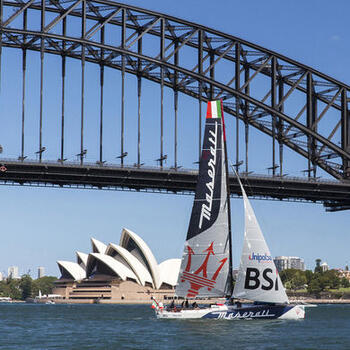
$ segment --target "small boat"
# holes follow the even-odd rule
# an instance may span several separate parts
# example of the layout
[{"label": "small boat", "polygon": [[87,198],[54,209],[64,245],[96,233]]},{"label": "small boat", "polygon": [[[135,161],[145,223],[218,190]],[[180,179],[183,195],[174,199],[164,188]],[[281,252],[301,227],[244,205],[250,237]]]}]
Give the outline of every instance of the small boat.
[{"label": "small boat", "polygon": [[[183,305],[175,305],[174,300],[170,305],[164,306],[155,300],[153,304],[157,319],[187,319],[200,318],[223,319],[303,319],[305,315],[304,305],[294,305],[290,304],[277,270],[245,191],[240,180],[237,176],[242,192],[245,212],[245,222],[244,243],[237,280],[233,289],[230,201],[228,182],[228,167],[224,118],[222,101],[217,100],[208,102],[203,145],[195,196],[179,274],[175,292],[176,297],[185,299]],[[200,299],[219,298],[226,297],[226,302],[213,304],[209,306],[199,307]],[[242,299],[250,301],[243,303]]]},{"label": "small boat", "polygon": [[12,298],[10,297],[0,297],[0,303],[12,303]]}]

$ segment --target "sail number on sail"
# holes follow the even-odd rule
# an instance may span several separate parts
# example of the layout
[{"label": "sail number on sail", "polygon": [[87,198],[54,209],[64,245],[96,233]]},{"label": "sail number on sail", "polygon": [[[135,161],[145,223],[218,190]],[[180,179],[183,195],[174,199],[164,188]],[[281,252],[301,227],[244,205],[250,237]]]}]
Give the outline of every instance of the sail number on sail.
[{"label": "sail number on sail", "polygon": [[209,130],[209,135],[210,133],[209,142],[211,143],[210,148],[210,153],[213,157],[208,160],[208,175],[211,180],[205,184],[210,193],[206,193],[206,200],[207,204],[203,202],[201,209],[201,213],[199,223],[199,228],[202,228],[203,219],[210,221],[212,206],[214,189],[215,177],[216,156],[217,144],[217,135],[218,125],[215,121],[215,133],[213,130]]}]

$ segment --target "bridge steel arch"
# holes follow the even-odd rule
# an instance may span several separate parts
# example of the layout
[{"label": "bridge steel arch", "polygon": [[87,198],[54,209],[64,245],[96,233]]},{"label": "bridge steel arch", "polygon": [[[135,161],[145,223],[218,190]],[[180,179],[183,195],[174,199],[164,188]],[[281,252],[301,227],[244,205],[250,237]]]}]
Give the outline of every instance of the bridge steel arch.
[{"label": "bridge steel arch", "polygon": [[[177,18],[132,6],[105,0],[70,0],[66,1],[48,0],[34,1],[0,0],[0,55],[4,46],[21,49],[23,53],[23,71],[25,75],[26,51],[31,50],[40,52],[41,61],[40,128],[42,124],[43,69],[44,55],[48,53],[62,56],[62,93],[64,97],[66,61],[67,56],[81,61],[82,84],[80,162],[84,163],[84,85],[85,61],[100,65],[101,97],[103,95],[104,67],[110,67],[122,71],[122,100],[124,100],[124,81],[126,73],[136,75],[138,82],[138,97],[140,102],[142,80],[146,79],[158,83],[161,88],[161,134],[159,160],[161,168],[166,157],[163,150],[163,88],[168,87],[174,90],[175,119],[177,116],[178,92],[188,95],[199,101],[199,116],[202,114],[201,103],[213,99],[222,98],[225,112],[236,117],[236,169],[245,164],[244,172],[248,173],[248,152],[249,128],[253,127],[270,136],[272,144],[271,167],[272,175],[283,177],[283,148],[287,146],[307,159],[308,166],[305,171],[309,178],[317,178],[317,170],[322,169],[333,177],[345,183],[350,179],[350,153],[349,86],[309,67],[277,53],[228,34]],[[246,158],[243,162],[239,158],[239,125],[240,121],[244,123]],[[124,105],[122,104],[121,116],[120,159],[122,166],[124,161]],[[65,161],[64,146],[64,99],[62,100],[61,163]],[[40,14],[40,23],[27,21],[30,13]],[[44,150],[41,129],[38,152],[40,162]],[[175,126],[175,155],[174,168],[177,169],[176,130]],[[103,162],[103,147],[101,139],[99,162]],[[199,118],[199,141],[198,148],[200,157],[201,122]],[[180,59],[183,55],[192,57],[186,62]],[[152,48],[146,47],[145,42],[153,42]],[[22,139],[22,162],[25,157]],[[139,150],[137,166],[141,167]],[[106,34],[113,31],[118,34],[113,36]]]}]

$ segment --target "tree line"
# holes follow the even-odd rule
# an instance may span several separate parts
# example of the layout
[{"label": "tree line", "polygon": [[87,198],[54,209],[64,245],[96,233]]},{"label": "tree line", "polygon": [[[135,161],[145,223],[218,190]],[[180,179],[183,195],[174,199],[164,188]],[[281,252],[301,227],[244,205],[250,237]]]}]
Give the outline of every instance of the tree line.
[{"label": "tree line", "polygon": [[294,291],[306,289],[308,293],[317,295],[322,292],[332,289],[349,288],[350,284],[349,280],[344,277],[340,277],[338,272],[335,270],[331,270],[323,271],[316,267],[314,272],[310,270],[303,271],[295,269],[287,269],[280,272],[280,276],[283,283],[286,289]]},{"label": "tree line", "polygon": [[51,294],[54,286],[54,281],[57,280],[57,277],[50,276],[46,276],[33,280],[29,274],[25,274],[19,279],[8,278],[0,282],[0,296],[5,297],[10,297],[14,300],[23,300],[37,296],[39,294],[39,290],[41,291],[42,295]]}]

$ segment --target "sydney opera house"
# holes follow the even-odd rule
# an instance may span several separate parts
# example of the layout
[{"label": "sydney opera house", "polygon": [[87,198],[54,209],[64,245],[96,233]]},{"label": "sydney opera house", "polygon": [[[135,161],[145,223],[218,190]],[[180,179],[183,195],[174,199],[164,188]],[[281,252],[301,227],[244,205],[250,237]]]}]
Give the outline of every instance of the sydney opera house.
[{"label": "sydney opera house", "polygon": [[165,299],[173,296],[180,266],[181,259],[170,259],[158,264],[152,252],[146,243],[136,233],[123,228],[119,245],[112,243],[107,245],[93,238],[91,240],[92,252],[88,254],[76,251],[76,262],[66,261],[56,261],[62,275],[55,283],[54,294],[60,294],[63,298],[72,302],[115,302],[122,301],[127,302],[148,301],[153,296],[159,299]]}]

